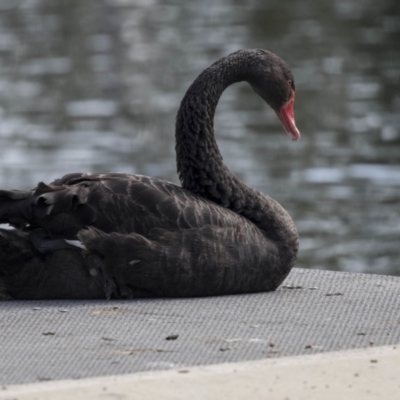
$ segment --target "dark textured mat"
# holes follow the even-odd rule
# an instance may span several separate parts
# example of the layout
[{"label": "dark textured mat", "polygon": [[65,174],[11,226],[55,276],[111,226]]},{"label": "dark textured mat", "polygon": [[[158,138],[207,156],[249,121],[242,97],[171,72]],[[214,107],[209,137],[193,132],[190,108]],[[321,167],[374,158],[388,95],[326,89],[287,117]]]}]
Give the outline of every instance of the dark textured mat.
[{"label": "dark textured mat", "polygon": [[294,269],[280,289],[273,293],[194,299],[164,299],[129,301],[41,301],[0,303],[0,384],[9,384],[129,373],[140,371],[174,368],[186,369],[191,366],[267,358],[400,343],[400,278],[394,277]]}]

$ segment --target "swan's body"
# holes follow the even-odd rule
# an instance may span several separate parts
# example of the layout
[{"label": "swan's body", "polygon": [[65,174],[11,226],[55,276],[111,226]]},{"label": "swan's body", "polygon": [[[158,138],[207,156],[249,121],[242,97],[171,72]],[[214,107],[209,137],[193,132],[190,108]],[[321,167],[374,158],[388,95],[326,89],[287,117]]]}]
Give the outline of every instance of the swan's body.
[{"label": "swan's body", "polygon": [[[216,62],[199,76],[186,93],[177,116],[176,137],[177,162],[182,187],[160,179],[129,174],[69,174],[49,185],[41,184],[29,191],[0,190],[0,223],[9,223],[15,230],[0,230],[0,297],[25,298],[129,298],[147,296],[201,296],[266,291],[274,290],[281,283],[295,263],[298,246],[298,235],[290,216],[276,201],[245,185],[226,168],[214,139],[213,118],[218,99],[227,85],[246,79],[258,94],[276,111],[286,130],[297,140],[299,136],[293,117],[294,90],[293,77],[285,63],[274,54],[260,50],[241,50]],[[65,239],[82,241],[85,250],[68,243]]]}]

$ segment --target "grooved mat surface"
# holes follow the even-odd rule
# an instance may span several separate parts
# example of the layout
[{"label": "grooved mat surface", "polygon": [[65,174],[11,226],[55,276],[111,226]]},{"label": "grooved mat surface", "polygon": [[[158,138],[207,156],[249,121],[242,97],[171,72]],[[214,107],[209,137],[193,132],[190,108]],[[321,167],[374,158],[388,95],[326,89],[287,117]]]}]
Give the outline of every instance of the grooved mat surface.
[{"label": "grooved mat surface", "polygon": [[233,296],[185,299],[151,299],[128,301],[16,301],[0,303],[0,384],[18,384],[44,380],[73,379],[95,376],[122,374],[142,371],[175,368],[187,369],[191,366],[241,361],[382,345],[400,345],[400,278],[396,277],[294,269],[284,283],[276,292]]}]

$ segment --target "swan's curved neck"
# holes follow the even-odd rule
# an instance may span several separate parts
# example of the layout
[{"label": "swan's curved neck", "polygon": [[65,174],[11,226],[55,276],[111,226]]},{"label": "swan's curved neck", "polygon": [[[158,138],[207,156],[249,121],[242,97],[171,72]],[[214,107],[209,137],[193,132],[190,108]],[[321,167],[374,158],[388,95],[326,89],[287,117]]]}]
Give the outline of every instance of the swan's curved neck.
[{"label": "swan's curved neck", "polygon": [[241,50],[218,61],[202,72],[189,88],[184,97],[177,115],[176,126],[176,142],[177,164],[178,173],[183,187],[203,197],[213,201],[242,215],[256,224],[270,239],[278,241],[297,240],[297,232],[289,215],[276,201],[249,187],[232,174],[225,165],[215,140],[213,126],[214,116],[218,101],[225,89],[233,83],[241,81],[251,81],[253,76],[253,69],[260,57],[256,50]]},{"label": "swan's curved neck", "polygon": [[178,173],[183,187],[188,189],[197,194],[215,201],[226,207],[230,206],[232,196],[230,180],[233,176],[223,163],[223,160],[214,137],[214,115],[219,100],[223,92],[229,85],[247,79],[244,71],[247,67],[249,54],[242,50],[218,61],[202,72],[188,89],[181,103],[176,120],[176,142],[177,164]]}]

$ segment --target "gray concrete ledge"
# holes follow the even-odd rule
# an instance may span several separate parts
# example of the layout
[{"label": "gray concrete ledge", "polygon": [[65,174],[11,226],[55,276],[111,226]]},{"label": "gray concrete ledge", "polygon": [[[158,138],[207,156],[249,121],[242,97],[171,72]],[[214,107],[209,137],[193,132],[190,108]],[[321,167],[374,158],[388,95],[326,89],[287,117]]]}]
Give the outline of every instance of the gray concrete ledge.
[{"label": "gray concrete ledge", "polygon": [[111,376],[157,370],[186,369],[201,366],[280,358],[285,357],[400,344],[400,278],[396,277],[294,269],[281,288],[272,293],[192,299],[163,299],[128,301],[20,301],[0,303],[0,386],[60,380],[76,380],[99,376]]}]

